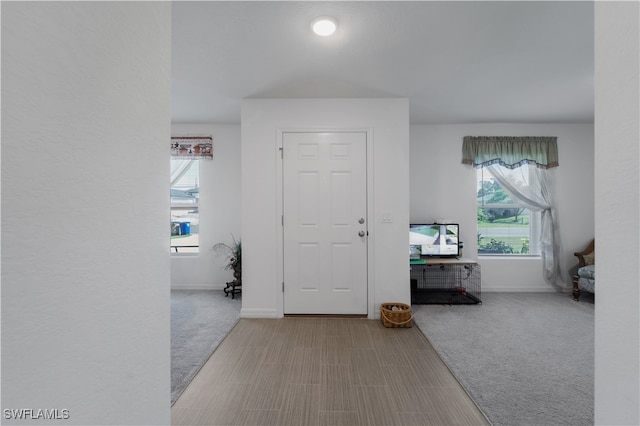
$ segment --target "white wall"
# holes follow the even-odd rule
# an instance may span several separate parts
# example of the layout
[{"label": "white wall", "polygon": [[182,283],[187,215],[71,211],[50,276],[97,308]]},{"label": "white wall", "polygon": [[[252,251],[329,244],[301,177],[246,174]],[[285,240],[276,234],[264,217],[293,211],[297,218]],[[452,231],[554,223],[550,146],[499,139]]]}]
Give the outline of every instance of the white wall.
[{"label": "white wall", "polygon": [[[280,222],[277,203],[278,160],[277,141],[278,129],[316,129],[363,128],[372,130],[373,138],[373,171],[373,211],[369,211],[370,225],[370,269],[369,316],[375,317],[380,303],[390,301],[409,303],[410,297],[408,260],[409,174],[409,142],[408,103],[406,99],[306,99],[296,100],[248,99],[242,103],[242,144],[241,151],[242,175],[243,298],[242,316],[282,317],[281,260],[279,264],[278,239]],[[380,223],[381,212],[391,212],[393,223]]]},{"label": "white wall", "polygon": [[240,238],[240,125],[193,124],[175,123],[172,126],[172,134],[177,136],[190,135],[211,135],[213,139],[213,160],[202,159],[200,163],[200,188],[199,225],[200,251],[199,255],[171,256],[171,289],[223,289],[225,284],[233,279],[231,271],[223,270],[227,260],[211,251],[211,247],[218,242],[230,242],[232,237]]},{"label": "white wall", "polygon": [[[577,262],[573,252],[583,249],[594,236],[593,169],[594,165],[594,137],[592,124],[462,124],[458,125],[411,125],[410,167],[411,197],[410,216],[412,222],[433,221],[446,219],[461,223],[461,239],[464,243],[463,257],[477,259],[476,184],[476,168],[461,164],[463,136],[557,136],[560,167],[552,169],[560,231],[563,248],[560,261],[563,271],[563,277],[569,285],[567,270]],[[479,261],[482,271],[482,291],[555,291],[544,279],[541,259],[495,259],[480,256]]]},{"label": "white wall", "polygon": [[169,3],[55,2],[2,2],[2,16],[2,414],[3,424],[53,424],[43,419],[23,422],[7,419],[4,409],[57,409],[61,417],[66,409],[69,419],[54,422],[67,425],[142,424],[170,424],[169,259],[167,248],[168,196],[167,145],[157,143],[170,137],[170,48],[171,12]]},{"label": "white wall", "polygon": [[596,262],[598,266],[595,338],[595,423],[602,425],[640,425],[640,299],[638,265],[640,258],[640,167],[639,127],[640,107],[640,39],[640,6],[638,2],[595,2],[596,109],[595,132],[595,170]]}]

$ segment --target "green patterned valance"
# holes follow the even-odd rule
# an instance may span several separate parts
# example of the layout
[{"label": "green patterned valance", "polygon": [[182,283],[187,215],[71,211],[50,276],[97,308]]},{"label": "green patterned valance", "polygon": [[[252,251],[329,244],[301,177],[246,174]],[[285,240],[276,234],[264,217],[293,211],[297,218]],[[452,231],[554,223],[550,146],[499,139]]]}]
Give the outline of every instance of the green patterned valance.
[{"label": "green patterned valance", "polygon": [[491,136],[464,136],[462,149],[463,155],[462,163],[472,165],[478,168],[496,164],[512,169],[519,167],[525,164],[534,164],[539,168],[546,169],[558,166],[557,137],[513,137]]}]

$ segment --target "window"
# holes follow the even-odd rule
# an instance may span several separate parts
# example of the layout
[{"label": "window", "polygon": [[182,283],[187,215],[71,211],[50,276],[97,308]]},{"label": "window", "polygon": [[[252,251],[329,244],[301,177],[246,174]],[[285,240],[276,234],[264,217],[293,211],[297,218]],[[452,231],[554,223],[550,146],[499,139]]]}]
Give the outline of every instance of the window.
[{"label": "window", "polygon": [[199,253],[199,159],[171,159],[171,182],[170,186],[171,208],[171,239],[170,247],[172,253]]},{"label": "window", "polygon": [[[557,137],[553,136],[514,137],[508,136],[464,136],[463,141],[463,163],[483,170],[478,178],[478,238],[479,254],[489,254],[515,255],[519,246],[520,255],[540,255],[543,261],[544,279],[553,284],[561,277],[559,259],[560,247],[557,229],[557,220],[553,198],[553,176],[550,170],[558,166]],[[526,211],[518,212],[518,216],[528,215],[529,221],[527,225],[517,222],[515,211],[505,212],[507,208],[513,209],[519,207],[526,207],[538,214],[533,214]],[[514,235],[516,228],[529,228],[528,235]],[[504,211],[494,211],[492,216],[487,217],[488,209],[493,207]],[[508,227],[504,224],[496,224],[496,221],[509,222],[509,214],[513,219]],[[521,238],[521,245],[513,242],[513,236]],[[500,189],[510,196],[501,198]],[[499,182],[497,188],[492,185],[492,180]],[[486,178],[489,182],[484,183],[487,171],[491,172]],[[509,203],[508,197],[518,201]],[[519,229],[518,233],[523,233],[523,229]]]},{"label": "window", "polygon": [[[540,222],[540,212],[533,212],[516,204],[506,193],[487,168],[479,168],[477,172],[477,193],[478,255],[501,255],[505,256],[526,255],[540,255],[538,231]],[[520,178],[520,185],[528,185],[527,173],[522,173]],[[522,166],[520,171],[527,170],[529,166]]]}]

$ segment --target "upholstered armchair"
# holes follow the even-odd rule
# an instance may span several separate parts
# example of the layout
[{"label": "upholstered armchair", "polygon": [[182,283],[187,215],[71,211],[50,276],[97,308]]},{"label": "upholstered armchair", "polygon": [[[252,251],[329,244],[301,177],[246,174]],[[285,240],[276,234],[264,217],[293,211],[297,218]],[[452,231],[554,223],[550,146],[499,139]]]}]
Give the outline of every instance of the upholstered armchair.
[{"label": "upholstered armchair", "polygon": [[579,301],[581,291],[586,291],[595,294],[595,240],[592,240],[588,246],[583,251],[574,253],[574,254],[578,259],[577,273],[573,276],[573,296],[575,301]]}]

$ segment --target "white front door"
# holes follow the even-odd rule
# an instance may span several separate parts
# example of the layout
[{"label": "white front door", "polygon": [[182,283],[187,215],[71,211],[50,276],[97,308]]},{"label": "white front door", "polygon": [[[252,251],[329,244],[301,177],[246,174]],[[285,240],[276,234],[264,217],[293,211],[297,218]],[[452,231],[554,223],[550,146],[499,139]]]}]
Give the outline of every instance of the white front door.
[{"label": "white front door", "polygon": [[366,157],[367,153],[366,132],[284,132],[283,137],[283,212],[284,314],[367,314],[367,196]]}]

